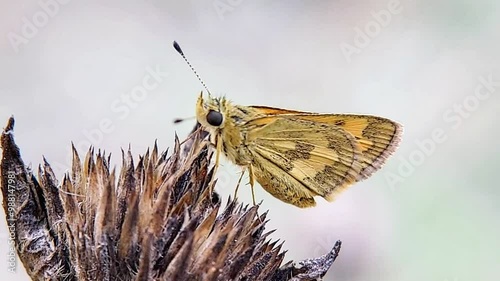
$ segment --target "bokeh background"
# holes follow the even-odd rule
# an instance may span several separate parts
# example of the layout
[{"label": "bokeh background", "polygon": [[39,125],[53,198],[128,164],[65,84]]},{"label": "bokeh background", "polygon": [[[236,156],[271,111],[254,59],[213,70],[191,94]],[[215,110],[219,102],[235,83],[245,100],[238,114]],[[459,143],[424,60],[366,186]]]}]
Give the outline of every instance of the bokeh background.
[{"label": "bokeh background", "polygon": [[[285,241],[286,259],[299,260],[327,253],[338,238],[344,242],[341,254],[324,280],[348,281],[439,281],[500,280],[500,190],[496,175],[500,159],[499,137],[500,87],[500,2],[493,0],[421,0],[256,1],[244,0],[175,1],[19,0],[0,2],[0,123],[5,124],[11,114],[16,118],[15,136],[25,162],[37,167],[44,155],[54,167],[59,178],[68,167],[71,140],[82,154],[90,144],[114,153],[113,164],[120,165],[120,148],[131,146],[135,155],[142,153],[157,140],[162,150],[172,145],[175,132],[183,139],[192,128],[194,120],[173,126],[173,118],[193,116],[196,98],[203,88],[185,63],[172,47],[172,41],[177,40],[214,95],[224,95],[241,105],[263,105],[317,112],[334,113],[349,112],[381,115],[398,121],[406,127],[400,148],[381,171],[345,192],[333,204],[318,198],[318,207],[301,209],[284,204],[257,187],[256,194],[264,210],[270,210],[268,229],[278,229],[271,237]],[[8,249],[6,223],[0,224],[0,273],[10,280],[29,280],[20,262],[16,274],[8,273],[7,258]],[[226,197],[234,191],[239,169],[225,162],[220,170],[217,190]],[[153,77],[153,86],[141,94],[134,93],[147,77]],[[251,204],[250,189],[241,188],[240,199]]]}]

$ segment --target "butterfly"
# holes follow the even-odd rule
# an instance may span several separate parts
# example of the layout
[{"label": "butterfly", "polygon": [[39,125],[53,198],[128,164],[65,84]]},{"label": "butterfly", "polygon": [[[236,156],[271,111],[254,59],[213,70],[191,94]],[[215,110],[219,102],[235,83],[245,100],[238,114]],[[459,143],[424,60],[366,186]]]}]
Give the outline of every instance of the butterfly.
[{"label": "butterfly", "polygon": [[342,191],[354,183],[367,178],[380,168],[397,147],[401,139],[402,126],[396,122],[382,117],[366,115],[346,114],[322,114],[262,106],[243,106],[234,104],[224,97],[216,98],[209,95],[206,99],[201,92],[196,105],[196,119],[203,129],[210,134],[210,141],[216,148],[216,168],[219,164],[219,158],[222,153],[233,163],[243,168],[243,172],[248,171],[254,201],[253,189],[255,182],[259,183],[264,189],[279,200],[302,208],[315,206],[315,196],[320,196],[331,202]]},{"label": "butterfly", "polygon": [[322,114],[262,106],[243,106],[234,104],[224,97],[212,97],[206,86],[189,62],[178,43],[174,41],[173,46],[191,68],[208,92],[206,100],[201,92],[196,104],[196,118],[202,129],[210,134],[210,142],[214,145],[216,152],[215,169],[219,166],[220,155],[224,154],[229,160],[243,169],[236,188],[235,195],[245,171],[248,171],[254,205],[255,205],[254,184],[258,183],[268,192],[279,200],[302,208],[316,206],[314,197],[320,196],[332,202],[336,195],[354,183],[367,178],[380,169],[387,159],[396,149],[401,139],[402,126],[396,122],[386,118],[376,116],[349,114]]}]

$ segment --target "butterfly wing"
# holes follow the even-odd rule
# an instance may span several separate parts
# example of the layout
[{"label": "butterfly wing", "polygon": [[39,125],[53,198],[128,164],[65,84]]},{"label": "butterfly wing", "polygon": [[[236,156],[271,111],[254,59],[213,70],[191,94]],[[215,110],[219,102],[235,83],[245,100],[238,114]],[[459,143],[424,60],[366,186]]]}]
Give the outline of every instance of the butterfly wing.
[{"label": "butterfly wing", "polygon": [[360,173],[363,178],[367,178],[381,167],[398,146],[401,140],[402,130],[402,126],[396,122],[386,118],[368,115],[344,114],[319,114],[267,107],[255,106],[251,107],[258,112],[261,117],[255,119],[251,122],[253,126],[260,126],[272,121],[275,117],[289,118],[307,120],[317,123],[323,123],[339,127],[352,135],[361,146],[362,161],[361,163],[362,169]]},{"label": "butterfly wing", "polygon": [[351,184],[360,179],[361,163],[362,156],[360,151],[361,147],[352,135],[341,128],[332,125],[306,120],[273,116],[266,120],[254,119],[246,124],[251,130],[247,130],[246,144],[253,157],[252,169],[256,180],[261,184],[264,189],[282,201],[301,207],[315,206],[314,196],[319,195],[330,201],[333,200],[335,194],[341,191]]}]

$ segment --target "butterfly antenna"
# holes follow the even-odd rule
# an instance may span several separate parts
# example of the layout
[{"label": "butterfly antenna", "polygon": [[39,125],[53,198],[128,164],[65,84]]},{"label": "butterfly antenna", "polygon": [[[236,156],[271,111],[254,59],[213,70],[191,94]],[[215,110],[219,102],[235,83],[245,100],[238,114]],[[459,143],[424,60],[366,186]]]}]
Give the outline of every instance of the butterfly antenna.
[{"label": "butterfly antenna", "polygon": [[195,119],[197,117],[193,116],[192,117],[184,118],[178,118],[174,119],[173,123],[176,124],[183,122],[187,120]]},{"label": "butterfly antenna", "polygon": [[175,41],[173,42],[173,46],[178,53],[182,56],[185,61],[194,73],[203,86],[207,91],[209,96],[211,96],[211,94],[208,88],[204,82],[200,77],[194,68],[187,59],[179,44]]}]

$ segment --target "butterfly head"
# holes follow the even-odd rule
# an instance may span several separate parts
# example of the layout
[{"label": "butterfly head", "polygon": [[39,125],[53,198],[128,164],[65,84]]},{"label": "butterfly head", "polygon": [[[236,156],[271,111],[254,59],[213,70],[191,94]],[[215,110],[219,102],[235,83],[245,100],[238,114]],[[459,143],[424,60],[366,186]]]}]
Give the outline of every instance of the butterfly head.
[{"label": "butterfly head", "polygon": [[198,122],[204,127],[208,129],[214,129],[212,130],[223,128],[225,119],[223,114],[225,102],[225,98],[215,98],[209,95],[205,100],[201,92],[197,102],[196,109],[196,117]]}]

